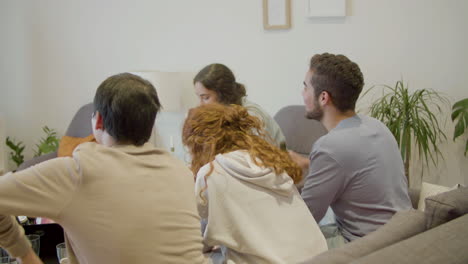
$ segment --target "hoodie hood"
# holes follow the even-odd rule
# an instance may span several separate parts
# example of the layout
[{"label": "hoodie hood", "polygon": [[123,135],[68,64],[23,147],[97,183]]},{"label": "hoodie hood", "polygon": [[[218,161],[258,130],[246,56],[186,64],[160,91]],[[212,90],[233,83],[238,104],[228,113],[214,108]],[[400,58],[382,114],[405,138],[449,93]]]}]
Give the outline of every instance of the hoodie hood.
[{"label": "hoodie hood", "polygon": [[233,177],[238,179],[258,186],[267,189],[284,196],[288,196],[292,194],[295,187],[293,181],[285,171],[281,174],[277,175],[272,168],[268,168],[256,165],[247,151],[241,150],[229,152],[230,153],[219,154],[215,157],[215,161],[229,174]]}]

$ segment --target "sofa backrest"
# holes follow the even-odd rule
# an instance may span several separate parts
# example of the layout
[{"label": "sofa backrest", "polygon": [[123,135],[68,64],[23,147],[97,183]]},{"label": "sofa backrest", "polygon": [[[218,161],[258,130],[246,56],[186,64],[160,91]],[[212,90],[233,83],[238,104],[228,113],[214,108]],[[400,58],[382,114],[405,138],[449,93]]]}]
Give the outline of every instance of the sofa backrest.
[{"label": "sofa backrest", "polygon": [[91,118],[94,110],[94,106],[93,103],[88,103],[80,108],[76,113],[71,122],[67,130],[66,135],[66,136],[83,138],[89,136],[92,132]]},{"label": "sofa backrest", "polygon": [[291,150],[303,155],[309,155],[313,144],[316,140],[327,133],[325,127],[319,122],[315,120],[310,120],[305,117],[306,110],[304,105],[290,105],[280,109],[275,115],[274,118],[280,127],[285,137],[287,149]]}]

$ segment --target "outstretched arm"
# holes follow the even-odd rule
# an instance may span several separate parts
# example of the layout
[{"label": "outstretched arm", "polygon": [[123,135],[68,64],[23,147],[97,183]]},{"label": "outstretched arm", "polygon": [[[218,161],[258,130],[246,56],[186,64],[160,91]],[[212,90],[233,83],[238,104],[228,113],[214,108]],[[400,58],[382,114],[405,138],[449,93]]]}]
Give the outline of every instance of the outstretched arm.
[{"label": "outstretched arm", "polygon": [[20,263],[23,264],[43,264],[43,263],[40,258],[36,255],[32,248],[30,248],[25,256],[21,257],[20,258]]},{"label": "outstretched arm", "polygon": [[42,216],[56,220],[58,216],[71,200],[74,192],[81,180],[79,166],[72,158],[58,158],[44,162],[25,170],[15,173],[9,173],[0,177],[0,246],[5,249],[14,257],[20,258],[24,256],[25,260],[32,261],[35,257],[27,254],[31,247],[30,243],[24,235],[24,229],[20,226],[12,215],[24,215],[34,217]]}]

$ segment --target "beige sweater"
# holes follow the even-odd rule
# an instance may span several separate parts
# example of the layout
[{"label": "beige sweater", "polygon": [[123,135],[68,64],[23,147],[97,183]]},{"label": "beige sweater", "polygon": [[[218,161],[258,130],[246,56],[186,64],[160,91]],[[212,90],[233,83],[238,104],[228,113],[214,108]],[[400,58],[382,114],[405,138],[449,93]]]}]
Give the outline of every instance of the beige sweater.
[{"label": "beige sweater", "polygon": [[84,143],[75,150],[72,158],[68,157],[54,159],[17,173],[9,173],[0,177],[0,246],[5,248],[14,256],[24,255],[29,246],[23,235],[23,229],[8,215],[25,215],[33,217],[43,216],[54,220],[64,228],[71,264],[166,263],[206,263],[202,253],[202,241],[200,229],[200,219],[197,212],[193,190],[194,186],[192,174],[185,165],[163,150],[153,148],[150,144],[138,147],[132,145],[107,147],[94,143]]}]

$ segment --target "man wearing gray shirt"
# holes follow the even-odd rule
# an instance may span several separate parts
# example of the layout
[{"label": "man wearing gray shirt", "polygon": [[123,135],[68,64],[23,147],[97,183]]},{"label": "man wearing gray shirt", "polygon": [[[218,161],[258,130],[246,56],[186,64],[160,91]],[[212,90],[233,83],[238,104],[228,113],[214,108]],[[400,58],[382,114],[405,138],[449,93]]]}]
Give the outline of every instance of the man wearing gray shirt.
[{"label": "man wearing gray shirt", "polygon": [[358,65],[344,56],[325,53],[312,57],[309,70],[306,74],[302,94],[306,108],[306,117],[320,121],[329,133],[316,141],[308,160],[291,151],[291,156],[303,169],[308,171],[302,191],[302,196],[317,222],[321,220],[330,206],[335,214],[336,226],[322,228],[330,247],[336,247],[372,232],[384,224],[398,211],[411,209],[407,180],[405,176],[403,162],[395,138],[384,124],[374,118],[358,115],[355,111],[355,104],[364,85],[363,76]]}]

